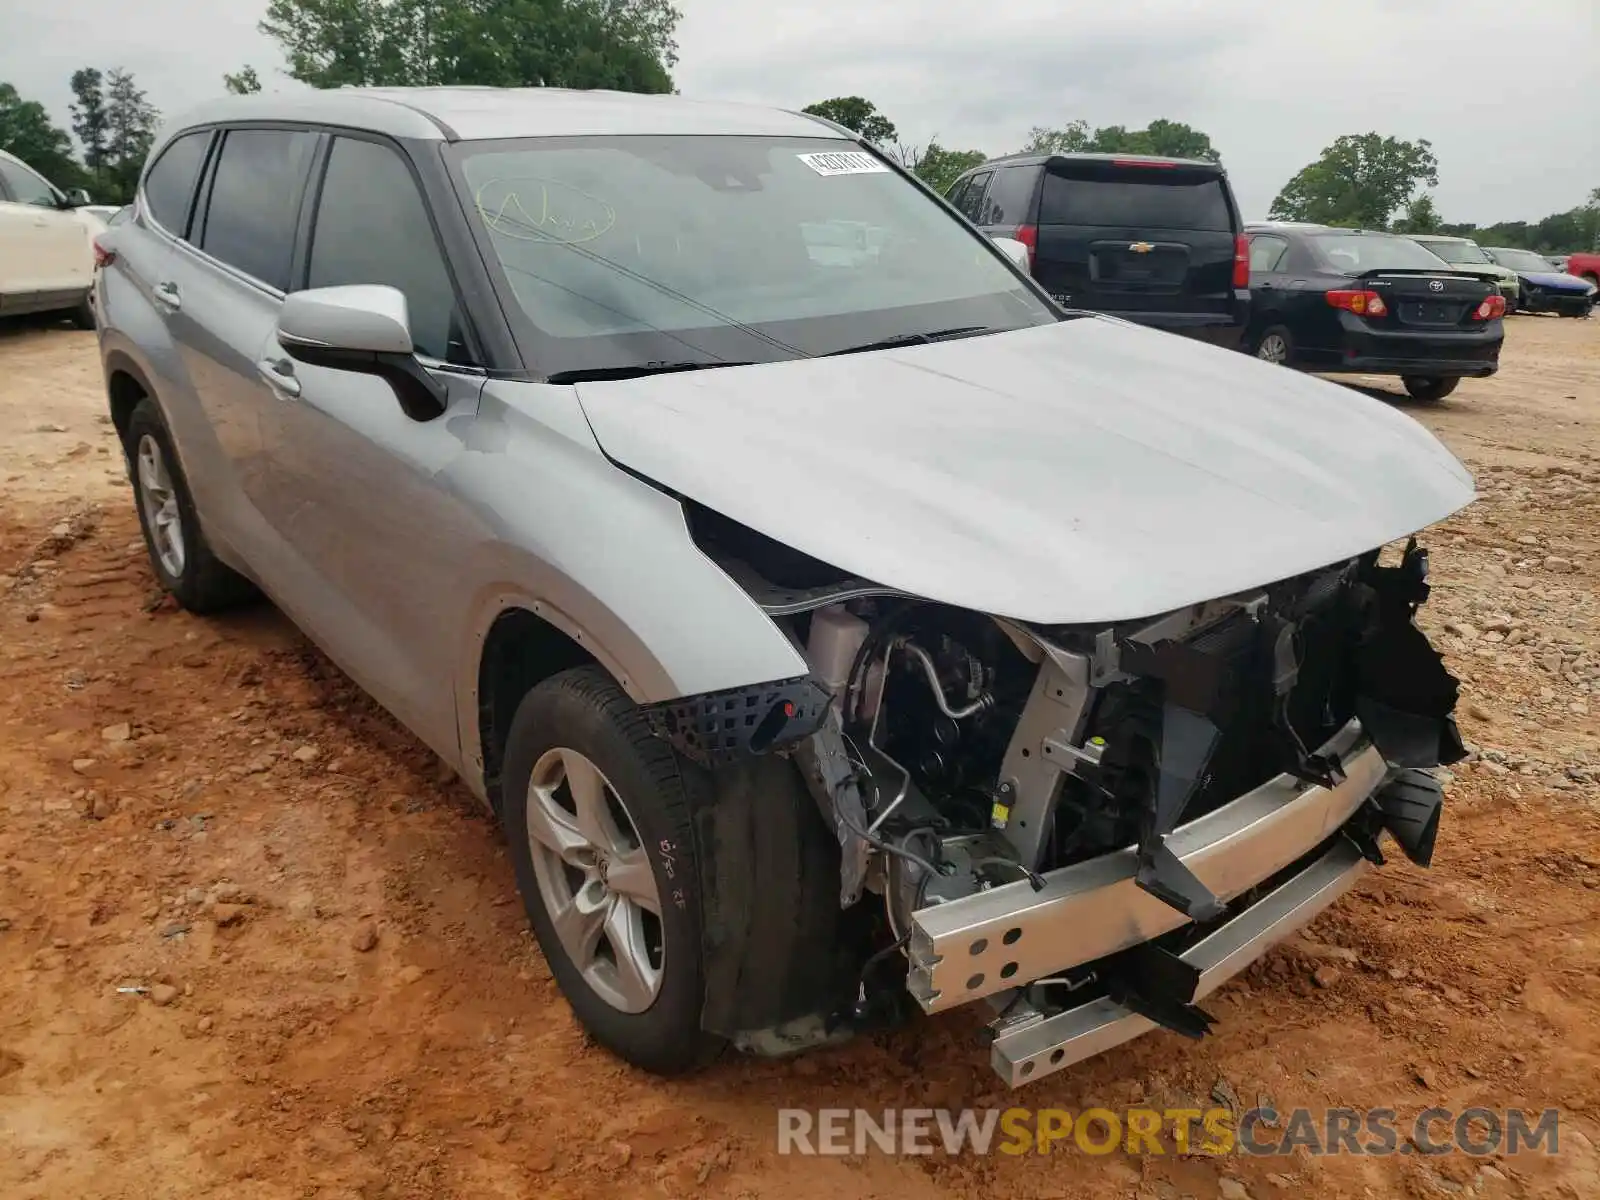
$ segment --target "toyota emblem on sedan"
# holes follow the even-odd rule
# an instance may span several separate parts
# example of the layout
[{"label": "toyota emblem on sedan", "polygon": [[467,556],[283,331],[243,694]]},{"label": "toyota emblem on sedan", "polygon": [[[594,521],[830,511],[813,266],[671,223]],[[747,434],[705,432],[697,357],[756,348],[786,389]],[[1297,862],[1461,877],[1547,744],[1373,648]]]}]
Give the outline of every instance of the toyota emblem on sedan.
[{"label": "toyota emblem on sedan", "polygon": [[1437,292],[1442,292],[1444,284],[1439,280],[1434,280],[1429,283],[1430,290]]}]

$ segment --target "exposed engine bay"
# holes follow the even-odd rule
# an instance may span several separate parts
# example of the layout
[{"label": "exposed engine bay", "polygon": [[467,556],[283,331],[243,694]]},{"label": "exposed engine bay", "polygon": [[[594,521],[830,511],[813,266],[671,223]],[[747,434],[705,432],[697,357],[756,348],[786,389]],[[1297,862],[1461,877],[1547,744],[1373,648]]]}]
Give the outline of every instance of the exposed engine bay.
[{"label": "exposed engine bay", "polygon": [[[1418,863],[1431,857],[1441,795],[1425,769],[1463,756],[1453,719],[1457,685],[1412,619],[1428,592],[1426,554],[1412,542],[1388,565],[1377,551],[1299,577],[1139,622],[1049,628],[942,606],[849,579],[793,553],[727,555],[739,530],[710,528],[702,540],[791,635],[812,673],[752,699],[753,753],[774,749],[794,756],[841,847],[841,907],[882,899],[883,930],[867,948],[853,1006],[830,1020],[864,1027],[897,1019],[909,995],[927,1012],[986,997],[997,1006],[996,1031],[1068,1017],[1088,999],[1107,997],[1142,1019],[1199,1037],[1211,1020],[1194,1002],[1211,984],[1191,952],[1285,881],[1308,877],[1335,852],[1377,864],[1384,830]],[[1255,804],[1262,820],[1244,828],[1261,848],[1232,833],[1202,845],[1179,831],[1232,821]],[[1020,916],[993,925],[1013,956],[976,933],[994,895]],[[1100,923],[1079,933],[1067,914],[1094,910]],[[1298,841],[1270,832],[1299,820]],[[1262,795],[1286,783],[1287,791],[1269,807]],[[733,703],[720,698],[706,710],[727,713]],[[941,924],[941,911],[973,915]],[[1027,1079],[1032,1060],[1012,1072]]]}]

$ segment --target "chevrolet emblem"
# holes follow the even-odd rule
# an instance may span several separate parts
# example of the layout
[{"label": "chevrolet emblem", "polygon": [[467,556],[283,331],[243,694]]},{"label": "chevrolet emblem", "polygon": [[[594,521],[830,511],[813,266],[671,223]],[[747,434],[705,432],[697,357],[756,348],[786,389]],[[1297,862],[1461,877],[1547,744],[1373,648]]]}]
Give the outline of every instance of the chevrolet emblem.
[{"label": "chevrolet emblem", "polygon": [[1154,248],[1152,244],[1147,242],[1133,242],[1128,248],[1130,252],[1141,254],[1150,253]]}]

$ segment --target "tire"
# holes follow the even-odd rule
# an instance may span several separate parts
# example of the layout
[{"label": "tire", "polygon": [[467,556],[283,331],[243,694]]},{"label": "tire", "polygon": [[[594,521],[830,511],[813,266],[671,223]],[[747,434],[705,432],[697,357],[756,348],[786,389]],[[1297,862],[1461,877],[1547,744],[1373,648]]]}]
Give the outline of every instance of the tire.
[{"label": "tire", "polygon": [[[671,748],[651,732],[642,713],[600,667],[586,666],[560,673],[532,688],[519,704],[508,734],[502,783],[502,812],[509,848],[527,914],[550,969],[580,1024],[605,1049],[655,1075],[677,1076],[709,1063],[725,1043],[701,1028],[705,992],[704,939],[698,884],[699,872],[687,783]],[[575,795],[594,795],[593,784],[575,789],[572,782],[596,768],[604,805],[601,820],[580,821]],[[634,943],[633,970],[620,967],[626,948],[612,944],[613,930]],[[634,900],[651,888],[659,915],[651,921],[647,906]],[[529,835],[530,823],[544,833],[537,847]],[[566,852],[557,857],[551,842],[565,841]],[[612,842],[594,854],[603,832]],[[596,835],[579,834],[580,823]]]},{"label": "tire", "polygon": [[97,320],[91,297],[93,293],[86,293],[83,299],[75,309],[71,310],[70,319],[74,327],[81,330],[93,330],[97,328]]},{"label": "tire", "polygon": [[1404,376],[1403,382],[1409,395],[1417,400],[1432,403],[1443,399],[1455,391],[1460,382],[1460,377],[1438,377]]},{"label": "tire", "polygon": [[[223,610],[255,597],[255,586],[217,558],[205,540],[192,498],[159,407],[148,396],[135,405],[124,438],[136,506],[152,568],[161,586],[186,610],[201,614]],[[177,539],[174,544],[171,533],[175,527]]]},{"label": "tire", "polygon": [[1256,338],[1252,352],[1258,359],[1280,365],[1288,366],[1292,364],[1295,351],[1293,340],[1288,330],[1279,324],[1267,328]]}]

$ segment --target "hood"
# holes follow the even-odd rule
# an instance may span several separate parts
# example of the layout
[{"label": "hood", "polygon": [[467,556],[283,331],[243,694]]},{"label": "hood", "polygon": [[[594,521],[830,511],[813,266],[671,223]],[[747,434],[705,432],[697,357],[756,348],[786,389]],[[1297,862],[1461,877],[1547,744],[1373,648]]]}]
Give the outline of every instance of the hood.
[{"label": "hood", "polygon": [[1414,420],[1369,396],[1234,352],[1110,319],[1085,317],[1037,328],[902,349],[577,385],[579,397],[599,444],[613,460],[767,536],[861,578],[955,606],[1041,623],[1099,622],[1147,616],[1251,588],[1346,559],[1435,523],[1473,500],[1472,479],[1452,455]]},{"label": "hood", "polygon": [[1548,273],[1540,272],[1520,272],[1520,277],[1527,282],[1544,288],[1585,292],[1593,286],[1585,280],[1578,277],[1553,271]]}]

